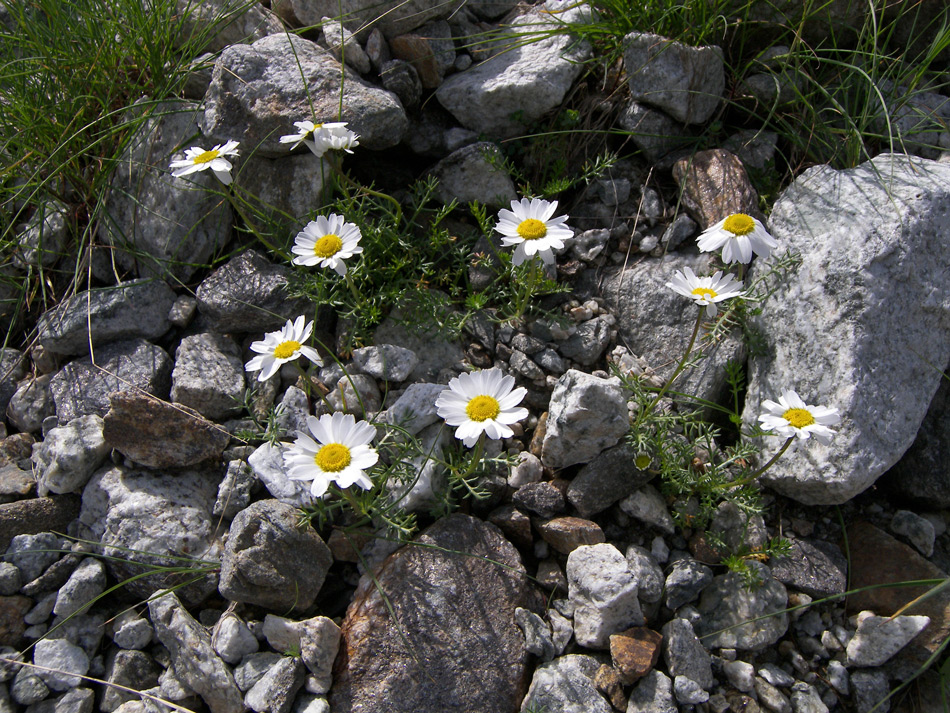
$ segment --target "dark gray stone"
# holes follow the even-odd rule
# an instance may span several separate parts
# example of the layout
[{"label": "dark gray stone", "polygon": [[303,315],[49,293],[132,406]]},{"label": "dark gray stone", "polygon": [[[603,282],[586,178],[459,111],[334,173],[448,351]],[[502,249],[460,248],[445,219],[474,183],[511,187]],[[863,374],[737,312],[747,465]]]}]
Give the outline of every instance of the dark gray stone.
[{"label": "dark gray stone", "polygon": [[705,689],[711,689],[715,683],[711,666],[711,658],[709,653],[697,637],[692,625],[685,619],[678,618],[670,621],[662,628],[664,661],[671,676],[685,676],[698,684]]},{"label": "dark gray stone", "polygon": [[223,596],[232,601],[251,603],[282,613],[292,610],[302,611],[311,606],[323,583],[332,560],[331,553],[319,535],[308,525],[303,528],[299,527],[299,513],[296,508],[276,500],[265,500],[254,503],[237,515],[232,523],[222,561],[219,590]]},{"label": "dark gray stone", "polygon": [[280,658],[262,678],[256,682],[246,695],[245,700],[248,706],[257,713],[288,713],[293,705],[296,694],[304,684],[306,668],[299,657],[284,657]]},{"label": "dark gray stone", "polygon": [[380,77],[383,87],[397,96],[407,110],[412,110],[417,108],[422,96],[422,85],[417,71],[410,63],[400,59],[394,59],[385,62],[380,69]]},{"label": "dark gray stone", "polygon": [[560,490],[548,481],[528,483],[519,488],[512,497],[514,503],[523,508],[537,514],[546,519],[550,519],[556,515],[565,511],[566,507],[564,496]]},{"label": "dark gray stone", "polygon": [[571,482],[567,492],[567,499],[577,509],[580,516],[586,518],[601,512],[650,481],[655,476],[636,468],[634,461],[636,456],[635,450],[626,444],[621,444],[604,451],[581,469]]},{"label": "dark gray stone", "polygon": [[613,713],[613,708],[598,690],[595,684],[595,677],[601,665],[599,660],[591,656],[573,654],[561,657],[540,666],[535,671],[530,687],[520,710],[556,711],[560,713]]},{"label": "dark gray stone", "polygon": [[[110,652],[106,662],[105,680],[136,691],[143,691],[157,686],[162,668],[149,655],[141,651],[117,649]],[[106,685],[99,709],[105,713],[110,713],[126,701],[139,700],[139,696],[133,692]]]},{"label": "dark gray stone", "polygon": [[707,566],[691,558],[683,558],[674,562],[669,573],[666,578],[665,589],[665,603],[668,608],[675,611],[680,607],[694,600],[707,585],[712,581],[713,575],[712,570]]},{"label": "dark gray stone", "polygon": [[113,342],[137,338],[154,339],[164,334],[169,328],[168,313],[175,300],[174,292],[164,281],[144,279],[119,284],[113,287],[101,288],[77,294],[42,315],[37,325],[39,342],[52,353],[68,355],[88,354],[90,341],[94,347]]},{"label": "dark gray stone", "polygon": [[242,410],[245,383],[244,370],[239,347],[231,338],[215,333],[203,333],[184,337],[175,354],[175,364],[172,374],[171,400],[191,408],[209,419],[218,420],[234,415]]},{"label": "dark gray stone", "polygon": [[847,582],[847,560],[838,547],[832,543],[794,538],[788,538],[792,547],[789,557],[777,557],[772,560],[771,565],[772,576],[785,585],[804,592],[815,598],[822,598],[844,593]]},{"label": "dark gray stone", "polygon": [[140,339],[111,344],[96,350],[96,365],[87,358],[69,363],[53,377],[50,387],[56,407],[56,414],[61,424],[89,414],[104,416],[109,410],[111,394],[126,391],[144,392],[164,400],[169,394],[172,361],[163,349]]},{"label": "dark gray stone", "polygon": [[574,334],[558,345],[558,350],[561,355],[585,366],[593,365],[600,359],[607,347],[610,335],[610,325],[607,319],[603,317],[598,317],[578,324]]},{"label": "dark gray stone", "polygon": [[273,264],[254,250],[246,250],[212,273],[200,284],[196,292],[199,312],[208,319],[209,327],[214,331],[224,333],[253,333],[274,330],[284,325],[287,319],[293,319],[302,314],[313,314],[313,305],[304,298],[290,299],[286,291],[287,280],[290,273],[286,266]]}]

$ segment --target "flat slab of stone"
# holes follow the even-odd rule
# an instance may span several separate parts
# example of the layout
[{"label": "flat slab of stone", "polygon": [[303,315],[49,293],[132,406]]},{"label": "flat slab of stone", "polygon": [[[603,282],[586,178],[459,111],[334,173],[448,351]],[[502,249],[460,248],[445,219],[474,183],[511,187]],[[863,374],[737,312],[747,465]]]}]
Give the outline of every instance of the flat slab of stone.
[{"label": "flat slab of stone", "polygon": [[[810,441],[786,453],[764,475],[762,480],[783,494],[808,505],[842,504],[867,488],[896,463],[913,442],[943,376],[939,369],[950,361],[950,243],[950,165],[901,155],[883,154],[855,168],[839,172],[827,166],[808,169],[782,194],[770,217],[771,231],[781,250],[800,252],[803,261],[752,323],[764,340],[762,354],[751,359],[743,420],[755,423],[766,399],[774,400],[786,389],[792,388],[808,403],[837,408],[843,417],[829,446]],[[763,438],[765,458],[782,445],[779,436]],[[761,273],[760,261],[755,261],[751,279]]]},{"label": "flat slab of stone", "polygon": [[206,419],[196,411],[180,404],[172,404],[153,397],[132,392],[121,392],[110,396],[111,406],[103,420],[103,436],[108,444],[136,463],[152,468],[184,467],[219,457],[230,441],[230,434],[221,427]]},{"label": "flat slab of stone", "polygon": [[111,287],[82,292],[64,301],[40,317],[37,327],[39,344],[53,353],[66,355],[88,354],[90,342],[95,346],[111,342],[136,338],[151,339],[162,336],[169,328],[168,314],[176,296],[167,284],[160,280],[137,280]]},{"label": "flat slab of stone", "polygon": [[490,711],[494,713],[514,713],[518,710],[530,678],[523,635],[515,620],[515,608],[537,609],[537,603],[516,550],[494,526],[460,513],[438,521],[418,538],[389,557],[375,573],[375,583],[364,576],[342,626],[343,640],[334,672],[334,684],[330,692],[330,708],[336,713],[443,713],[447,710]]},{"label": "flat slab of stone", "polygon": [[22,500],[0,505],[0,550],[5,552],[13,538],[17,535],[53,531],[65,533],[69,524],[79,516],[81,500],[77,495],[68,494]]}]

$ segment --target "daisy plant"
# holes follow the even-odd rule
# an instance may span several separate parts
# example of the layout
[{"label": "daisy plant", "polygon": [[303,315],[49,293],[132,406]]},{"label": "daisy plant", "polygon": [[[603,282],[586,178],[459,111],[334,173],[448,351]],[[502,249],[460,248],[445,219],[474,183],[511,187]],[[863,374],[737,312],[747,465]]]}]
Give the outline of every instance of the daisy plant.
[{"label": "daisy plant", "polygon": [[529,301],[534,294],[538,279],[538,257],[546,265],[553,265],[555,261],[554,251],[562,249],[573,237],[573,232],[566,224],[568,215],[553,217],[559,202],[534,198],[511,201],[511,210],[501,209],[498,214],[498,221],[494,229],[502,235],[502,246],[515,248],[512,255],[512,264],[515,269],[529,261],[528,275],[524,277],[515,308],[515,317],[519,319],[523,315]]},{"label": "daisy plant", "polygon": [[468,448],[475,446],[476,450],[467,473],[473,472],[481,457],[485,437],[499,439],[513,436],[511,425],[528,417],[528,409],[518,406],[528,392],[524,387],[514,388],[515,381],[512,376],[503,374],[498,367],[469,373],[464,373],[452,379],[436,399],[437,414],[449,425],[456,428],[455,435]]},{"label": "daisy plant", "polygon": [[767,435],[776,435],[787,439],[779,450],[767,463],[750,475],[729,483],[730,488],[738,487],[752,482],[771,467],[785,452],[797,438],[804,441],[813,436],[820,444],[829,445],[835,433],[830,427],[838,424],[841,420],[839,409],[816,405],[806,404],[796,391],[787,389],[779,397],[778,402],[767,400],[763,401],[762,406],[766,411],[757,417],[762,431]]},{"label": "daisy plant", "polygon": [[741,284],[730,273],[724,277],[722,271],[717,271],[712,277],[698,277],[688,265],[681,271],[677,271],[666,286],[676,292],[693,300],[696,305],[706,308],[699,312],[688,344],[681,360],[674,371],[664,384],[653,400],[638,417],[637,425],[650,413],[672,384],[686,367],[704,317],[715,318],[718,313],[717,303],[744,295]]},{"label": "daisy plant", "polygon": [[194,173],[210,169],[214,174],[226,187],[232,183],[232,178],[230,172],[233,167],[227,157],[237,157],[239,142],[231,140],[224,144],[220,144],[209,150],[198,147],[193,147],[186,149],[184,159],[172,161],[170,165],[174,177],[182,177]]},{"label": "daisy plant", "polygon": [[744,265],[750,263],[754,254],[766,259],[776,247],[777,243],[767,231],[760,221],[746,214],[736,213],[730,215],[703,231],[697,239],[697,244],[701,252],[712,252],[722,248],[722,261],[728,264],[738,262]]},{"label": "daisy plant", "polygon": [[364,490],[372,489],[373,483],[366,471],[380,460],[377,451],[369,445],[377,435],[376,427],[365,421],[357,422],[352,415],[336,412],[319,417],[309,416],[307,420],[308,433],[298,431],[296,440],[284,454],[284,460],[289,469],[286,477],[292,480],[310,482],[310,495],[315,498],[323,498],[332,483],[342,492],[353,484]]},{"label": "daisy plant", "polygon": [[292,251],[296,256],[292,262],[296,265],[312,267],[330,268],[345,278],[349,288],[358,302],[361,300],[347,268],[345,260],[363,252],[363,248],[359,245],[362,236],[359,227],[355,224],[346,222],[343,216],[332,213],[328,216],[318,216],[315,221],[310,221],[303,230],[296,235]]},{"label": "daisy plant", "polygon": [[352,148],[359,145],[358,135],[352,131],[346,128],[346,122],[337,122],[315,123],[309,120],[294,122],[294,126],[298,129],[297,133],[281,136],[279,142],[292,144],[291,150],[304,143],[317,158],[322,158],[327,150],[342,150],[352,154]]},{"label": "daisy plant", "polygon": [[313,329],[313,322],[307,322],[302,314],[293,321],[288,320],[280,330],[265,334],[263,340],[253,342],[250,346],[250,350],[258,354],[244,365],[247,371],[259,371],[258,380],[265,381],[274,375],[283,364],[294,361],[303,356],[318,366],[322,366],[323,362],[316,350],[304,344],[310,339]]}]

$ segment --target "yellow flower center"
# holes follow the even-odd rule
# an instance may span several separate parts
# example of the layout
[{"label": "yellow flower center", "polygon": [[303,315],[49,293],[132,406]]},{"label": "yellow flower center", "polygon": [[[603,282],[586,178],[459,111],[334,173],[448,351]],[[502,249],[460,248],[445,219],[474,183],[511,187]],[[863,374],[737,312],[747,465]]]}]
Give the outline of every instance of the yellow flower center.
[{"label": "yellow flower center", "polygon": [[202,164],[209,163],[220,155],[220,151],[216,150],[208,150],[203,152],[194,158],[193,161],[196,164]]},{"label": "yellow flower center", "polygon": [[545,237],[547,233],[547,228],[543,222],[534,218],[530,218],[523,221],[518,225],[517,230],[518,234],[525,240],[533,240]]},{"label": "yellow flower center", "polygon": [[498,401],[493,397],[486,395],[480,395],[471,399],[466,407],[466,413],[471,420],[479,422],[496,418],[500,412],[500,406]]},{"label": "yellow flower center", "polygon": [[334,234],[326,234],[315,242],[313,250],[315,255],[322,258],[331,257],[341,250],[343,245],[342,241],[338,235]]},{"label": "yellow flower center", "polygon": [[725,230],[735,235],[745,235],[751,233],[755,228],[754,220],[749,216],[744,214],[738,213],[729,216],[724,222],[723,227]]},{"label": "yellow flower center", "polygon": [[650,455],[641,453],[636,456],[635,461],[635,466],[640,470],[644,470],[650,466],[652,459]]},{"label": "yellow flower center", "polygon": [[291,357],[300,349],[301,345],[298,341],[290,340],[281,343],[275,348],[273,353],[275,358],[282,359],[286,359]]},{"label": "yellow flower center", "polygon": [[323,446],[314,457],[315,464],[325,472],[338,472],[350,465],[352,459],[350,450],[347,446],[337,443],[332,443]]},{"label": "yellow flower center", "polygon": [[789,423],[789,424],[797,429],[801,429],[815,423],[815,419],[807,409],[793,408],[784,412],[783,416]]},{"label": "yellow flower center", "polygon": [[692,290],[692,294],[701,298],[710,299],[716,298],[717,294],[714,290],[704,287],[698,287]]}]

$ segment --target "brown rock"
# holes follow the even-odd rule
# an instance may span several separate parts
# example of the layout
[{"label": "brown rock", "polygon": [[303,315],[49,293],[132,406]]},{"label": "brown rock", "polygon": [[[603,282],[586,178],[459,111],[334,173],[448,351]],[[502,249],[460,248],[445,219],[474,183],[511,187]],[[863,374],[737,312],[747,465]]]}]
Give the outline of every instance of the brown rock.
[{"label": "brown rock", "polygon": [[110,411],[104,416],[103,436],[108,444],[136,463],[152,468],[182,467],[196,464],[220,456],[231,438],[227,431],[204,418],[196,411],[180,404],[171,404],[151,396],[134,392],[121,392],[110,395]]},{"label": "brown rock", "polygon": [[559,517],[544,523],[538,527],[539,532],[544,540],[556,550],[564,554],[568,554],[581,545],[591,545],[605,542],[605,536],[600,526],[589,520],[573,517]]},{"label": "brown rock", "polygon": [[758,209],[758,197],[740,160],[733,154],[721,148],[699,152],[690,157],[677,161],[673,167],[673,177],[681,187],[683,203],[704,230],[732,213],[744,213],[762,219]]},{"label": "brown rock", "polygon": [[521,548],[530,548],[533,543],[530,517],[512,505],[504,505],[495,509],[488,515],[487,520],[499,528],[512,543]]},{"label": "brown rock", "polygon": [[541,603],[528,580],[518,554],[495,526],[465,515],[456,514],[437,522],[411,543],[389,556],[372,579],[364,576],[342,626],[343,641],[334,672],[329,704],[334,713],[440,713],[448,710],[514,713],[518,710],[530,677],[523,635],[514,620],[516,606],[538,611]]},{"label": "brown rock", "polygon": [[35,494],[36,482],[30,473],[21,469],[17,465],[0,466],[0,502],[12,502]]},{"label": "brown rock", "polygon": [[79,516],[81,500],[78,495],[69,494],[40,498],[36,498],[0,505],[0,551],[5,552],[14,536],[21,534],[35,534],[48,531],[65,533],[68,525]]},{"label": "brown rock", "polygon": [[442,83],[442,76],[432,48],[427,38],[414,34],[405,34],[393,38],[390,42],[390,49],[394,57],[407,61],[415,68],[425,89],[435,89]]},{"label": "brown rock", "polygon": [[613,663],[619,674],[622,682],[626,685],[633,683],[651,671],[655,666],[661,653],[662,635],[646,627],[634,627],[618,634],[611,635],[609,639],[610,650]]},{"label": "brown rock", "polygon": [[623,686],[620,675],[615,668],[606,664],[602,664],[594,676],[594,684],[597,690],[602,693],[616,710],[621,711],[625,711],[627,707],[627,698],[624,693]]},{"label": "brown rock", "polygon": [[367,543],[373,539],[373,535],[361,533],[347,533],[341,530],[334,529],[331,533],[326,542],[335,561],[356,563],[360,561],[360,552]]},{"label": "brown rock", "polygon": [[549,559],[539,562],[536,578],[538,582],[544,589],[565,595],[568,593],[568,583],[565,575],[557,561],[553,559]]},{"label": "brown rock", "polygon": [[[851,562],[851,589],[875,585],[927,579],[946,580],[948,575],[911,548],[867,522],[857,522],[848,528]],[[931,624],[899,653],[899,657],[910,666],[918,666],[950,635],[950,592],[945,590],[901,612],[910,615],[924,615],[930,617]],[[906,604],[928,591],[930,586],[912,587],[884,587],[857,593],[847,597],[847,610],[852,613],[870,610],[881,616],[890,616]]]},{"label": "brown rock", "polygon": [[25,433],[16,433],[0,440],[0,465],[4,466],[17,463],[18,461],[29,459],[32,453],[32,449],[35,439],[31,434]]},{"label": "brown rock", "polygon": [[17,647],[26,627],[24,617],[33,606],[33,602],[29,597],[18,595],[11,596],[0,596],[0,646]]},{"label": "brown rock", "polygon": [[529,452],[540,459],[542,454],[542,447],[546,432],[546,424],[549,412],[545,411],[539,416],[537,425],[534,430],[529,445]]}]

